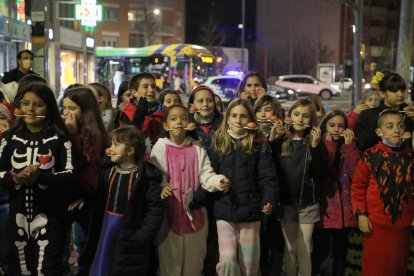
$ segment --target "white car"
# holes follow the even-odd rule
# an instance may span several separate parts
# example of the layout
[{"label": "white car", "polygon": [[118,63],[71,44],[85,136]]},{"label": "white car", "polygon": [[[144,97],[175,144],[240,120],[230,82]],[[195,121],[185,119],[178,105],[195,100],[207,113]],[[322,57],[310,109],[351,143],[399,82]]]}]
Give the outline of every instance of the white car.
[{"label": "white car", "polygon": [[217,76],[209,77],[204,84],[205,85],[211,88],[216,95],[220,96],[223,102],[228,102],[235,98],[237,90],[242,79],[234,76],[228,76],[222,75],[224,76]]},{"label": "white car", "polygon": [[343,79],[337,82],[334,82],[333,85],[336,85],[339,89],[343,91],[344,90],[350,90],[352,88],[353,84],[353,80],[350,78],[343,78]]},{"label": "white car", "polygon": [[306,94],[315,95],[319,95],[323,100],[327,100],[334,96],[338,96],[342,95],[342,91],[333,85],[328,84],[320,81],[308,75],[286,75],[282,76],[279,76],[278,80],[275,83],[276,85],[293,89],[297,91],[301,95],[308,95]]}]

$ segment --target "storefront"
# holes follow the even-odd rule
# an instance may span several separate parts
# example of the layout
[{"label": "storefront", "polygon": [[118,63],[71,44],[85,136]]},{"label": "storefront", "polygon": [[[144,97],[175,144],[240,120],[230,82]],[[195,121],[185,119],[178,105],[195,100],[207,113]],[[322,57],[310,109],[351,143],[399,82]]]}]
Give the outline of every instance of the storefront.
[{"label": "storefront", "polygon": [[0,16],[0,74],[7,71],[17,67],[16,54],[17,56],[18,51],[25,49],[31,49],[31,39],[30,26],[26,23],[17,21],[4,16]]},{"label": "storefront", "polygon": [[60,61],[60,91],[62,91],[72,84],[76,83],[87,84],[95,81],[95,68],[94,47],[87,47],[87,43],[85,35],[77,31],[62,27],[60,27],[60,55],[59,53]]}]

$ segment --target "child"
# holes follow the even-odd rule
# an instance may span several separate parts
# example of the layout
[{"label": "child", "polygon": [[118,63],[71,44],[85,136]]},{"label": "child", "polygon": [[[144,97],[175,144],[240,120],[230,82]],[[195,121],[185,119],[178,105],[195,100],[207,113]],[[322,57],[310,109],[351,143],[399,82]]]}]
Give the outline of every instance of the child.
[{"label": "child", "polygon": [[114,115],[114,111],[112,105],[112,99],[110,90],[105,86],[99,83],[91,83],[87,85],[93,93],[97,100],[98,104],[106,131],[111,131],[114,127],[113,123]]},{"label": "child", "polygon": [[375,131],[382,141],[366,151],[361,155],[361,159],[358,163],[352,181],[352,210],[358,218],[359,228],[364,234],[362,262],[362,275],[406,275],[411,233],[411,226],[414,216],[413,186],[414,182],[413,175],[414,164],[413,159],[413,150],[403,141],[404,125],[402,115],[396,110],[386,109],[380,113]]},{"label": "child", "polygon": [[[193,111],[192,118],[196,124],[196,128],[195,133],[199,142],[204,149],[208,151],[210,148],[213,135],[218,128],[222,119],[222,115],[218,110],[214,100],[215,95],[209,87],[202,85],[194,88],[189,98],[189,109]],[[219,254],[217,232],[216,224],[213,212],[213,204],[211,200],[206,200],[206,206],[208,214],[209,227],[208,232],[207,247],[207,251],[204,265],[203,274],[207,276],[215,275],[216,271],[216,266],[219,260]]]},{"label": "child", "polygon": [[0,186],[8,188],[10,207],[10,218],[13,244],[15,245],[15,260],[19,260],[19,275],[62,275],[62,255],[65,239],[66,211],[70,201],[74,199],[78,189],[77,185],[79,181],[75,159],[75,151],[66,128],[61,119],[54,95],[50,88],[43,84],[36,83],[25,86],[17,100],[20,104],[21,116],[15,127],[2,138],[0,149]]},{"label": "child", "polygon": [[124,276],[131,275],[153,275],[150,270],[154,265],[153,261],[154,252],[153,239],[160,226],[163,214],[163,206],[160,196],[161,190],[160,186],[162,178],[160,171],[151,164],[144,161],[145,151],[144,139],[139,131],[133,126],[125,126],[114,130],[111,135],[112,143],[108,153],[115,166],[104,169],[102,174],[103,178],[97,187],[94,206],[92,215],[91,226],[87,249],[85,255],[94,256],[89,275],[120,275]]},{"label": "child", "polygon": [[[6,275],[15,275],[16,271],[15,272],[16,266],[12,256],[13,254],[13,248],[14,244],[12,244],[9,218],[10,208],[8,191],[7,187],[0,186],[0,250],[0,268],[4,273]],[[4,137],[7,131],[13,126],[14,118],[10,111],[6,105],[0,102],[0,139]]]},{"label": "child", "polygon": [[348,233],[348,229],[352,228],[357,226],[357,222],[352,212],[351,199],[351,184],[352,178],[356,164],[359,158],[359,152],[354,140],[354,134],[352,130],[348,128],[346,114],[339,110],[333,110],[326,114],[321,123],[321,131],[323,141],[328,151],[330,164],[331,176],[329,180],[325,181],[324,189],[322,189],[321,208],[321,221],[316,226],[313,236],[312,269],[312,274],[316,275],[320,274],[320,267],[325,258],[332,252],[333,260],[331,271],[331,275],[344,275],[345,262],[347,246]]},{"label": "child", "polygon": [[381,112],[386,109],[393,109],[402,111],[409,117],[405,119],[405,130],[411,132],[414,130],[412,119],[414,119],[414,112],[409,110],[413,108],[404,103],[406,89],[406,85],[404,79],[399,74],[391,72],[386,72],[378,81],[379,88],[382,99],[378,107],[372,108],[361,112],[356,125],[355,136],[360,150],[365,150],[373,146],[379,142],[380,138],[375,135],[376,123],[378,117]]},{"label": "child", "polygon": [[163,120],[163,127],[167,131],[166,138],[160,138],[154,146],[151,155],[151,160],[164,174],[163,186],[161,198],[166,199],[167,207],[166,217],[158,234],[158,253],[160,265],[160,275],[182,275],[186,276],[201,275],[203,268],[203,263],[206,252],[208,222],[205,208],[192,211],[188,209],[188,195],[191,199],[192,192],[197,190],[200,184],[206,187],[208,191],[227,190],[229,185],[228,181],[224,176],[215,174],[212,169],[206,151],[195,143],[196,141],[188,136],[185,128],[189,122],[189,113],[186,108],[181,105],[174,105],[166,110]]},{"label": "child", "polygon": [[128,103],[129,103],[132,96],[131,93],[128,88],[129,82],[127,81],[123,81],[119,87],[118,91],[117,96],[116,110],[114,120],[114,128],[118,128],[119,126],[119,122],[121,113],[124,109],[127,104]]},{"label": "child", "polygon": [[275,139],[274,135],[271,135],[273,129],[273,133],[277,132],[275,128],[280,127],[284,119],[284,111],[281,105],[277,100],[278,99],[268,95],[266,95],[257,100],[253,108],[261,131],[267,136],[269,140],[273,141]]},{"label": "child", "polygon": [[173,105],[177,105],[178,104],[182,105],[181,99],[179,93],[176,91],[166,89],[168,90],[163,90],[158,96],[158,102],[163,105],[163,106],[168,108],[169,107]]},{"label": "child", "polygon": [[347,114],[348,120],[348,128],[354,131],[358,120],[359,114],[363,111],[367,109],[378,107],[380,102],[381,98],[377,89],[368,89],[364,92],[363,97],[358,105],[351,111]]},{"label": "child", "polygon": [[273,160],[266,142],[262,139],[257,139],[255,130],[244,129],[249,122],[255,122],[254,113],[248,100],[236,99],[229,104],[221,125],[214,135],[210,155],[212,164],[215,171],[224,175],[230,179],[231,189],[227,192],[217,192],[214,201],[214,215],[217,221],[217,227],[220,257],[220,261],[217,267],[217,274],[222,275],[258,275],[259,271],[260,245],[260,223],[263,214],[270,215],[278,200],[278,180]]},{"label": "child", "polygon": [[211,144],[211,140],[213,135],[215,131],[218,127],[222,119],[221,115],[218,111],[214,99],[214,93],[208,86],[201,85],[194,88],[189,98],[189,109],[193,111],[193,118],[196,124],[196,134],[204,149],[208,150]]},{"label": "child", "polygon": [[156,88],[155,79],[153,75],[147,72],[143,72],[135,75],[129,82],[129,89],[132,94],[132,98],[123,111],[120,117],[120,125],[127,124],[131,124],[136,126],[139,128],[145,139],[147,148],[147,154],[149,155],[153,144],[154,145],[158,138],[162,129],[161,121],[163,116],[162,107],[156,100]]},{"label": "child", "polygon": [[63,112],[62,116],[66,126],[71,134],[79,158],[80,170],[80,183],[81,193],[80,198],[73,202],[68,209],[70,211],[75,211],[75,240],[78,254],[82,254],[85,240],[85,235],[87,235],[90,215],[90,208],[93,200],[93,196],[98,183],[98,164],[104,154],[107,143],[106,131],[102,120],[97,102],[91,90],[86,87],[79,87],[66,90],[63,97]]},{"label": "child", "polygon": [[312,95],[305,97],[314,104],[316,108],[316,120],[317,118],[316,124],[319,125],[326,113],[327,112],[324,106],[320,96],[316,95]]},{"label": "child", "polygon": [[267,89],[267,85],[266,81],[262,75],[260,73],[256,72],[250,72],[244,77],[239,86],[237,91],[237,95],[241,98],[244,99],[248,99],[253,105],[255,101],[255,100],[266,94]]},{"label": "child", "polygon": [[279,216],[285,240],[284,269],[288,276],[305,275],[311,275],[311,241],[314,224],[320,219],[318,199],[319,182],[327,177],[330,172],[326,169],[328,165],[328,155],[321,139],[321,130],[316,126],[316,109],[313,103],[306,99],[301,99],[293,103],[288,113],[290,120],[285,134],[279,135],[277,139],[271,144],[277,170],[280,176],[281,190],[281,204],[279,212]]},{"label": "child", "polygon": [[222,101],[220,97],[216,94],[214,94],[214,101],[216,106],[217,112],[219,112],[221,115],[224,111],[224,106]]},{"label": "child", "polygon": [[262,75],[260,73],[256,72],[249,72],[243,79],[239,85],[237,92],[238,97],[242,99],[246,99],[249,100],[252,105],[254,105],[255,101],[259,98],[265,95],[267,90],[267,85],[266,81]]}]

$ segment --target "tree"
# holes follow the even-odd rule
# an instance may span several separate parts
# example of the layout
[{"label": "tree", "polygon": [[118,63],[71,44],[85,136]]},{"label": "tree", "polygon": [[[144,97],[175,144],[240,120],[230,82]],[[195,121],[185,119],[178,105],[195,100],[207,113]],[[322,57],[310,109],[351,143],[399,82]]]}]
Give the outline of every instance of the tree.
[{"label": "tree", "polygon": [[199,39],[200,43],[208,48],[215,46],[222,46],[224,42],[226,39],[226,34],[222,32],[218,31],[219,25],[220,27],[220,22],[213,17],[209,17],[207,22],[202,25],[200,29],[200,34]]}]

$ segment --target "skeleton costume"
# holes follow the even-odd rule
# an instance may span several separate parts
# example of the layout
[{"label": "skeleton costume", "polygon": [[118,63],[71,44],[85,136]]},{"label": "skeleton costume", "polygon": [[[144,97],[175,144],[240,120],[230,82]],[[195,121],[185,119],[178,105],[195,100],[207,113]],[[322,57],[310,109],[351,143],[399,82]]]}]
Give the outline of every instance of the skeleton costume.
[{"label": "skeleton costume", "polygon": [[[14,249],[18,259],[20,275],[62,275],[62,253],[64,244],[65,220],[66,210],[71,200],[73,200],[78,189],[76,185],[79,181],[76,171],[77,166],[74,164],[72,143],[69,138],[59,134],[52,130],[32,133],[23,125],[15,128],[2,139],[0,145],[0,185],[8,188],[9,192],[11,226]],[[27,185],[18,185],[14,183],[10,171],[18,173],[30,165],[39,165],[39,174],[35,182]]]}]

